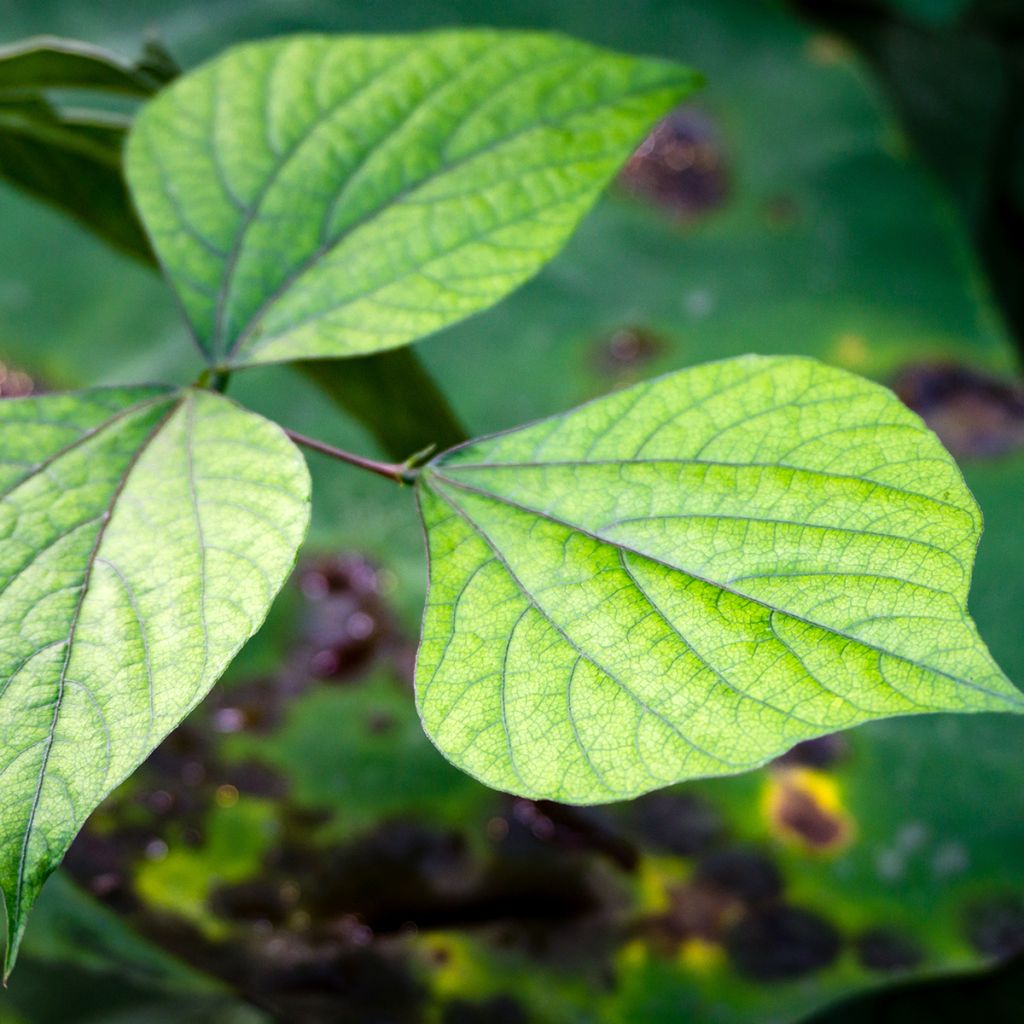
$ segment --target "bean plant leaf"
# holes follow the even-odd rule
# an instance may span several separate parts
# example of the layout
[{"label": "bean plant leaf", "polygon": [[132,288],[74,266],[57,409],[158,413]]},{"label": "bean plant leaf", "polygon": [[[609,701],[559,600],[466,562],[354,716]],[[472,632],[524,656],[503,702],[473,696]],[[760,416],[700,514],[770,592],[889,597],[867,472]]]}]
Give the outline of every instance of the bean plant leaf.
[{"label": "bean plant leaf", "polygon": [[78,41],[41,36],[0,48],[0,177],[39,199],[67,213],[120,250],[148,262],[154,259],[147,239],[137,219],[121,175],[121,157],[128,121],[125,112],[94,104],[94,94],[103,93],[134,101],[154,94],[176,71],[173,62],[157,44],[151,42],[134,64],[104,50]]},{"label": "bean plant leaf", "polygon": [[967,612],[968,587],[981,525],[980,513],[954,462],[931,432],[884,387],[803,358],[742,357],[683,371],[615,393],[562,415],[451,450],[431,462],[419,476],[418,495],[429,541],[430,589],[416,674],[418,704],[425,727],[445,756],[489,785],[520,794],[583,803],[623,799],[679,780],[739,772],[759,765],[801,740],[888,716],[944,711],[1023,710],[1024,700],[991,658]]},{"label": "bean plant leaf", "polygon": [[148,43],[137,63],[132,63],[107,50],[80,41],[50,36],[38,36],[0,47],[0,91],[34,92],[41,90],[84,90],[147,98],[176,75],[177,69],[169,55],[156,43]]},{"label": "bean plant leaf", "polygon": [[308,521],[309,481],[304,461],[279,428],[214,393],[135,387],[0,402],[0,759],[0,881],[8,920],[4,975],[10,974],[29,908],[89,813],[201,699],[260,623],[292,565]]},{"label": "bean plant leaf", "polygon": [[557,35],[491,31],[449,31],[389,37],[300,36],[242,45],[178,80],[141,113],[129,139],[126,171],[144,222],[207,359],[223,366],[357,355],[400,346],[485,308],[505,296],[552,258],[655,119],[698,85],[696,73],[672,63],[622,56]]}]

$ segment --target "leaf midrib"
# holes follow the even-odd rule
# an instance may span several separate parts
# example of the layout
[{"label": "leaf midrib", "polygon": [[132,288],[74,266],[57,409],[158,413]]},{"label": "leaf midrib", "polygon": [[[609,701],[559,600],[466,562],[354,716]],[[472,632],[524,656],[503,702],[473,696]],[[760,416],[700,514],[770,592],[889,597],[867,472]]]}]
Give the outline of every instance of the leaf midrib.
[{"label": "leaf midrib", "polygon": [[[225,362],[229,364],[244,347],[263,318],[299,278],[317,265],[324,256],[341,245],[358,230],[367,226],[389,209],[443,177],[458,170],[462,166],[505,146],[531,131],[561,126],[561,121],[538,120],[464,155],[394,193],[319,246],[293,269],[286,277],[261,303],[249,318],[225,353]],[[574,108],[564,119],[580,117],[634,98],[658,91],[680,86],[682,82],[662,81],[644,86],[589,105]],[[232,274],[225,277],[219,293],[226,295],[243,248],[245,234],[258,217],[261,204],[286,161],[276,166],[264,190],[259,193],[239,230],[237,244],[232,250],[235,256]],[[304,145],[313,131],[325,123],[350,101],[347,96],[345,102],[316,120],[308,131],[290,152],[290,156]],[[280,335],[264,338],[248,347],[253,354]],[[215,352],[225,341],[222,332],[218,331],[211,340],[211,346]]]},{"label": "leaf midrib", "polygon": [[[74,647],[74,640],[81,612],[88,593],[94,567],[115,507],[127,484],[129,477],[145,451],[185,400],[185,395],[174,400],[165,395],[159,397],[169,402],[169,408],[156,422],[131,456],[106,506],[104,517],[86,561],[86,567],[79,595],[69,623],[65,655],[57,683],[58,687],[53,714],[47,735],[43,740],[45,748],[39,770],[31,807],[26,823],[19,857],[13,911],[8,925],[9,935],[19,926],[20,921],[28,847],[31,840],[63,701],[67,673]],[[160,400],[156,398],[134,405],[108,420],[49,459],[46,465],[128,415]],[[4,493],[4,498],[13,488]]]},{"label": "leaf midrib", "polygon": [[633,465],[658,465],[701,466],[713,468],[778,470],[803,475],[861,483],[895,494],[922,500],[960,512],[976,522],[977,518],[970,508],[919,491],[909,490],[875,479],[855,474],[813,469],[783,462],[734,461],[696,458],[651,457],[631,457],[627,459],[570,459],[545,461],[454,463],[445,467],[449,472],[518,469],[577,468],[589,467],[620,468]]},{"label": "leaf midrib", "polygon": [[[560,625],[555,621],[539,603],[528,587],[521,581],[493,540],[459,504],[441,491],[438,495],[490,549],[523,595],[529,605],[550,624],[578,656],[593,666],[617,685],[645,712],[657,719],[688,746],[701,755],[733,771],[742,771],[752,765],[731,762],[703,748],[660,712],[651,706],[633,690],[579,647]],[[504,676],[501,683],[504,688]],[[652,771],[652,777],[657,778]]]},{"label": "leaf midrib", "polygon": [[[944,670],[918,661],[847,633],[836,628],[777,606],[768,601],[680,566],[674,565],[660,558],[594,532],[549,513],[517,502],[505,496],[492,493],[446,476],[434,465],[429,475],[435,480],[484,499],[548,521],[600,543],[661,565],[669,570],[680,573],[696,581],[760,606],[771,612],[781,615],[917,668],[934,673],[987,696],[1001,701],[1024,712],[1024,693],[1014,697],[985,687]],[[447,500],[451,505],[454,501],[448,496]],[[960,608],[962,616],[967,610]]]}]

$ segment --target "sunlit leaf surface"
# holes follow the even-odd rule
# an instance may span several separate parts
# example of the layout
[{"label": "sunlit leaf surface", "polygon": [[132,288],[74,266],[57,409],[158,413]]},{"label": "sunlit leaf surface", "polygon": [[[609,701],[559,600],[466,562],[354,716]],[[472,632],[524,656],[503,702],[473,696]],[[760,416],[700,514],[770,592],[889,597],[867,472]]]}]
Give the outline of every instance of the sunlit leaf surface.
[{"label": "sunlit leaf surface", "polygon": [[144,220],[208,359],[227,365],[361,354],[399,346],[490,306],[541,268],[559,249],[652,122],[697,85],[696,74],[670,62],[630,58],[555,35],[470,31],[384,37],[303,36],[241,46],[176,83],[142,113],[129,141],[128,174]]},{"label": "sunlit leaf surface", "polygon": [[95,804],[131,772],[206,693],[240,647],[258,627],[291,566],[307,524],[309,481],[303,460],[278,428],[213,393],[113,388],[75,395],[13,400],[0,405],[0,755],[0,875],[8,921],[5,973],[10,970],[31,904]]},{"label": "sunlit leaf surface", "polygon": [[687,778],[734,773],[760,764],[798,741],[885,716],[941,711],[1020,710],[1024,702],[989,655],[966,611],[967,591],[981,524],[979,512],[954,463],[933,435],[886,388],[806,359],[745,357],[688,370],[616,393],[563,415],[456,449],[435,460],[421,476],[420,500],[429,538],[431,582],[417,672],[418,700],[426,728],[446,756],[490,785],[517,793],[583,803],[618,799]]}]

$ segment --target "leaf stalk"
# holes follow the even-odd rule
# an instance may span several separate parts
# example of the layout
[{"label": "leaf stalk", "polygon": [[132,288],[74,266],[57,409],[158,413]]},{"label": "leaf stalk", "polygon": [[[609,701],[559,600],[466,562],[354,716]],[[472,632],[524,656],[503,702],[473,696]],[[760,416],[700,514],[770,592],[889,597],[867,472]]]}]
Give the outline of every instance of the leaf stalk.
[{"label": "leaf stalk", "polygon": [[352,453],[284,427],[287,436],[296,444],[337,460],[386,478],[400,484],[412,484],[419,474],[418,462],[433,449],[426,449],[413,455],[406,461],[399,463],[382,462]]}]

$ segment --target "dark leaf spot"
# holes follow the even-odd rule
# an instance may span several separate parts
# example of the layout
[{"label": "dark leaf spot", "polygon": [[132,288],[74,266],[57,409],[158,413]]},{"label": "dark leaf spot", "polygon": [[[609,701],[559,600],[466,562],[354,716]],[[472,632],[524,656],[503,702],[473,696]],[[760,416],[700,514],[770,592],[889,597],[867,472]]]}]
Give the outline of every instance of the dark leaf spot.
[{"label": "dark leaf spot", "polygon": [[695,874],[695,883],[716,888],[751,906],[763,905],[777,900],[782,894],[783,880],[778,868],[768,857],[754,850],[737,847],[711,853],[700,861]]},{"label": "dark leaf spot", "polygon": [[976,905],[967,912],[967,929],[970,942],[977,951],[985,955],[1003,959],[1024,952],[1024,898],[1013,896],[988,900]]},{"label": "dark leaf spot", "polygon": [[1024,444],[1024,387],[960,366],[949,364],[924,364],[907,367],[894,381],[893,388],[902,401],[921,416],[955,457],[994,457],[1014,451]]},{"label": "dark leaf spot", "polygon": [[864,932],[856,939],[855,946],[859,962],[866,969],[885,972],[910,970],[921,964],[925,958],[922,950],[910,939],[890,930],[879,928]]},{"label": "dark leaf spot", "polygon": [[629,327],[616,330],[609,335],[599,340],[594,351],[594,366],[597,372],[603,375],[618,378],[629,377],[655,359],[667,348],[665,342],[652,332],[640,327]]},{"label": "dark leaf spot", "polygon": [[849,742],[842,734],[833,734],[798,743],[785,754],[778,758],[775,763],[786,765],[795,765],[820,769],[825,769],[845,759],[849,753]]},{"label": "dark leaf spot", "polygon": [[782,981],[797,978],[824,968],[833,962],[840,952],[841,942],[839,934],[831,924],[818,915],[806,910],[789,906],[777,906],[748,913],[728,931],[725,944],[730,961],[740,974],[757,981]]},{"label": "dark leaf spot", "polygon": [[656,793],[636,799],[631,810],[632,822],[635,829],[652,847],[683,856],[696,856],[720,842],[725,837],[725,828],[721,815],[714,806],[702,799],[689,794]]}]

